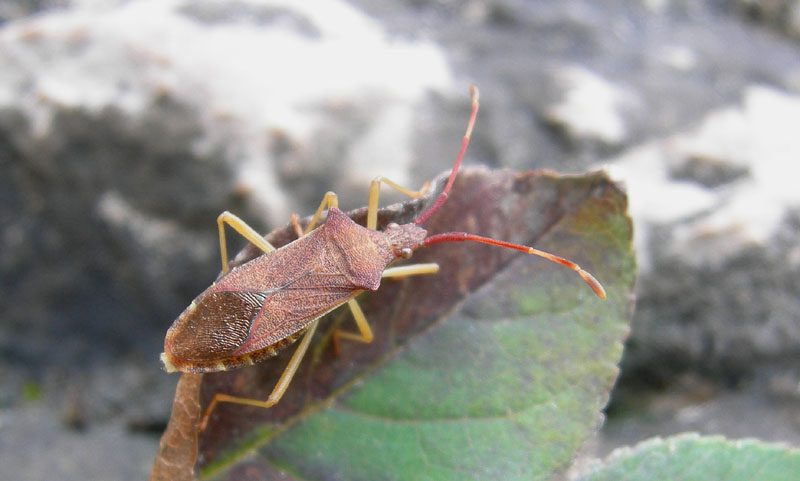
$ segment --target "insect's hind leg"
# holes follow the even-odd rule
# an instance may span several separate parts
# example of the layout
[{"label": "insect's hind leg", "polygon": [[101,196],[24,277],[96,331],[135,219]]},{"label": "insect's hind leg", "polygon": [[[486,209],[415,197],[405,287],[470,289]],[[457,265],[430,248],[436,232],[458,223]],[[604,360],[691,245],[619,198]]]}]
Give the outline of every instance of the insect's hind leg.
[{"label": "insect's hind leg", "polygon": [[227,252],[226,239],[224,228],[224,224],[227,224],[246,239],[255,245],[261,250],[266,253],[276,250],[267,240],[241,219],[237,216],[227,211],[219,215],[217,219],[222,267],[222,272],[227,273],[229,269]]},{"label": "insect's hind leg", "polygon": [[199,428],[202,432],[206,427],[211,414],[218,403],[222,402],[226,402],[258,407],[265,408],[269,408],[278,403],[283,396],[297,371],[300,364],[306,353],[320,320],[316,320],[310,325],[272,391],[265,401],[254,399],[241,397],[220,393],[215,394],[205,409]]},{"label": "insect's hind leg", "polygon": [[367,223],[366,227],[371,230],[376,230],[377,226],[377,218],[378,204],[381,182],[412,198],[417,198],[427,193],[431,182],[426,182],[417,192],[403,187],[396,183],[382,176],[378,176],[371,181],[369,190],[367,218]]}]

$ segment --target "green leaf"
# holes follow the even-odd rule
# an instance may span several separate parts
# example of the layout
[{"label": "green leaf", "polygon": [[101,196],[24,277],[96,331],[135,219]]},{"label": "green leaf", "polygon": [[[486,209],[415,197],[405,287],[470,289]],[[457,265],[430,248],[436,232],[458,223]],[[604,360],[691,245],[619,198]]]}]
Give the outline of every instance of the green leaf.
[{"label": "green leaf", "polygon": [[[602,173],[561,177],[548,173],[463,169],[445,206],[424,226],[431,232],[464,231],[540,248],[578,262],[604,284],[609,299],[600,301],[573,271],[540,258],[505,249],[471,243],[439,244],[418,250],[411,262],[439,262],[439,274],[383,281],[380,289],[358,298],[376,336],[371,344],[343,342],[341,355],[333,354],[329,341],[333,328],[354,329],[349,311],[341,308],[322,321],[308,354],[283,400],[270,410],[221,403],[200,438],[200,473],[214,479],[372,479],[550,479],[565,473],[585,441],[596,433],[614,380],[631,312],[635,262],[631,247],[631,225],[624,193]],[[292,347],[254,367],[204,376],[200,404],[206,404],[215,391],[264,400],[292,354]],[[432,196],[381,211],[378,224],[409,222]],[[268,237],[277,246],[293,239],[289,227]],[[364,210],[351,214],[363,223]],[[252,250],[240,256],[239,262],[255,254]]]},{"label": "green leaf", "polygon": [[691,433],[664,439],[656,438],[642,443],[633,448],[618,449],[606,460],[591,467],[590,472],[577,479],[581,481],[646,481],[657,480],[704,481],[708,480],[745,481],[794,481],[800,478],[800,450],[750,439],[731,441],[719,436],[704,437]]}]

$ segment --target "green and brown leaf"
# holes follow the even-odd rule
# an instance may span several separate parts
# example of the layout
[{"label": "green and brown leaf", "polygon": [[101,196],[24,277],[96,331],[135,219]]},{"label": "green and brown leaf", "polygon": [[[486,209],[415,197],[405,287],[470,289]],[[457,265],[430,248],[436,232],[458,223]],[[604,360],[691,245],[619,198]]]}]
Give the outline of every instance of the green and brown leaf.
[{"label": "green and brown leaf", "polygon": [[[434,245],[417,252],[411,262],[438,262],[441,267],[439,274],[383,281],[378,293],[364,293],[359,299],[376,336],[372,344],[343,342],[341,355],[333,355],[329,335],[337,325],[353,330],[349,311],[341,308],[322,321],[306,359],[281,403],[269,410],[229,404],[219,405],[199,440],[198,473],[212,479],[365,479],[550,479],[565,474],[584,442],[596,433],[617,369],[632,309],[635,263],[625,194],[601,172],[580,176],[559,176],[545,172],[518,172],[463,169],[446,204],[425,226],[430,232],[465,231],[532,246],[572,259],[596,276],[606,288],[608,300],[598,300],[574,272],[545,260],[494,247],[467,243]],[[216,392],[265,399],[293,352],[291,346],[277,357],[250,368],[205,375],[198,392],[201,406]],[[410,222],[430,200],[430,196],[380,211],[379,224]],[[277,246],[293,240],[292,230],[288,227],[267,236]],[[249,247],[236,260],[241,262],[258,253]],[[364,209],[350,215],[363,224]]]}]

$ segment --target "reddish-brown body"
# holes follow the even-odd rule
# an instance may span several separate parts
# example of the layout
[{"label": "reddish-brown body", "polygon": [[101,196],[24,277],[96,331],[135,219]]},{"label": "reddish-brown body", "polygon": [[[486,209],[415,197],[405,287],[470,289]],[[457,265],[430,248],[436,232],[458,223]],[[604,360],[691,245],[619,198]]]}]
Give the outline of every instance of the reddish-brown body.
[{"label": "reddish-brown body", "polygon": [[169,370],[196,372],[223,371],[273,356],[283,347],[295,341],[316,319],[346,302],[365,290],[377,290],[383,272],[387,266],[403,255],[402,249],[416,249],[426,236],[426,230],[412,224],[390,226],[384,231],[372,231],[355,223],[336,208],[330,208],[326,223],[307,235],[275,251],[261,256],[233,269],[200,294],[171,326],[166,335],[164,361]]}]

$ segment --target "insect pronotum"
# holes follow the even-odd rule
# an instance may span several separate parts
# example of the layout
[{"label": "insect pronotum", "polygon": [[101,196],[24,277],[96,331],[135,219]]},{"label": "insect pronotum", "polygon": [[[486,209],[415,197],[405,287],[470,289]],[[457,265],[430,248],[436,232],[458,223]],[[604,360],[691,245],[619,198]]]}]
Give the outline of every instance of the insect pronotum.
[{"label": "insect pronotum", "polygon": [[[384,231],[376,231],[379,190],[382,182],[414,199],[427,191],[427,184],[419,191],[411,191],[383,177],[375,178],[370,184],[366,228],[357,224],[339,210],[336,194],[328,192],[306,228],[302,230],[293,216],[293,223],[299,239],[277,249],[239,218],[225,211],[217,218],[223,275],[192,301],[168,330],[161,358],[166,371],[203,372],[224,371],[255,363],[272,356],[302,336],[301,341],[271,393],[265,401],[217,393],[207,406],[199,428],[204,429],[217,403],[226,402],[269,408],[281,399],[306,352],[321,317],[347,302],[352,312],[359,332],[333,331],[334,346],[342,338],[368,343],[373,339],[372,330],[354,297],[366,290],[377,291],[382,277],[401,277],[438,272],[438,264],[417,264],[398,267],[389,267],[395,260],[408,258],[420,247],[443,242],[472,241],[516,250],[548,259],[576,271],[598,297],[605,298],[603,287],[592,275],[570,260],[529,247],[462,232],[448,232],[429,236],[421,226],[438,210],[448,197],[469,141],[478,110],[478,89],[471,85],[472,106],[467,128],[446,185],[432,204],[410,223],[402,225],[389,224]],[[226,223],[265,253],[260,256],[229,271],[224,227]],[[315,228],[325,207],[328,211],[326,222]]]}]

